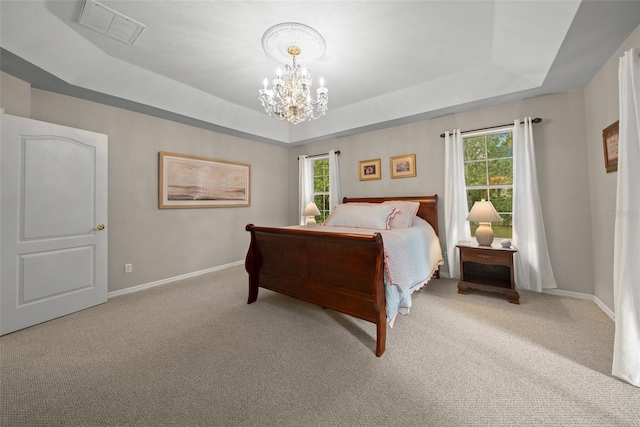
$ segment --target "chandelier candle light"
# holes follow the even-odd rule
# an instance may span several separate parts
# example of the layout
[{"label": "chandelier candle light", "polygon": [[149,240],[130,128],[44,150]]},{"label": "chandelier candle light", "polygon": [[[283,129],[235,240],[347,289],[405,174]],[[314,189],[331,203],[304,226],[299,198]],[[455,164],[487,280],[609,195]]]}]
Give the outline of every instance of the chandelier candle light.
[{"label": "chandelier candle light", "polygon": [[[263,88],[259,90],[259,98],[267,114],[281,120],[286,120],[293,124],[297,124],[309,120],[318,118],[326,113],[328,100],[328,91],[322,78],[319,81],[320,86],[316,91],[317,96],[315,100],[311,98],[311,93],[312,80],[310,70],[297,63],[296,58],[303,54],[301,45],[309,47],[310,52],[305,52],[309,60],[317,59],[324,54],[324,41],[318,32],[302,24],[292,23],[278,24],[266,31],[262,41],[264,50],[272,59],[282,60],[282,50],[292,57],[292,65],[286,64],[284,70],[278,68],[270,89],[267,77],[263,82]],[[299,42],[294,41],[299,38]]]}]

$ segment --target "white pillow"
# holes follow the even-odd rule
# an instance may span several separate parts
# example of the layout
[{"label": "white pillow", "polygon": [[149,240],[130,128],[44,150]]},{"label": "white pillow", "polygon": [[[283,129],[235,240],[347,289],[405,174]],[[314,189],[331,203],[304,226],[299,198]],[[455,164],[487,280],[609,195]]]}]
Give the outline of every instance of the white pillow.
[{"label": "white pillow", "polygon": [[394,206],[375,203],[368,204],[358,203],[346,203],[337,205],[334,210],[325,221],[323,225],[330,226],[336,226],[360,228],[379,229],[387,230],[390,229],[389,222],[396,212]]},{"label": "white pillow", "polygon": [[392,200],[383,202],[383,204],[390,205],[396,208],[398,212],[396,214],[390,221],[390,225],[391,229],[410,228],[417,214],[420,204],[419,202]]}]

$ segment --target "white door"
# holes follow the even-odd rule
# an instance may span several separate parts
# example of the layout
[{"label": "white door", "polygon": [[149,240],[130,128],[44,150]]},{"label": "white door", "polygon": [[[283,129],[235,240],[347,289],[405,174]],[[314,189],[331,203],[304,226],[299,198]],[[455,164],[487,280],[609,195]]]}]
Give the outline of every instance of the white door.
[{"label": "white door", "polygon": [[107,136],[91,132],[4,114],[0,114],[1,139],[0,156],[0,335],[8,333],[105,302],[107,295]]}]

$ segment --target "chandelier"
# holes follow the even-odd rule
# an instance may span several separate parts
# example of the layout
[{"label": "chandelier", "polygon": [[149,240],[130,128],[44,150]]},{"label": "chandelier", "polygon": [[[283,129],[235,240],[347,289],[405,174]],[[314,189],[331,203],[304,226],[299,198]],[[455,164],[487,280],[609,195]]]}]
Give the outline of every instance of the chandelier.
[{"label": "chandelier", "polygon": [[324,81],[321,77],[319,81],[320,86],[317,90],[317,99],[313,100],[310,95],[312,81],[310,71],[296,63],[296,56],[300,53],[300,49],[295,46],[288,47],[288,53],[292,55],[292,65],[286,64],[284,74],[279,67],[276,72],[276,77],[272,82],[272,89],[268,89],[268,81],[265,77],[263,84],[264,88],[259,91],[259,98],[268,115],[275,117],[280,120],[287,120],[292,123],[297,124],[304,121],[318,118],[327,112],[328,89],[324,87]]},{"label": "chandelier", "polygon": [[268,79],[264,79],[263,88],[259,90],[259,99],[267,114],[280,120],[286,120],[293,124],[318,118],[326,113],[328,100],[328,90],[324,85],[323,79],[318,80],[320,86],[316,91],[316,98],[312,100],[311,93],[312,81],[310,69],[300,66],[296,61],[304,52],[305,63],[309,63],[320,58],[324,53],[325,46],[324,40],[317,31],[305,25],[297,23],[284,23],[272,27],[264,34],[262,42],[264,50],[270,57],[278,62],[282,63],[291,57],[292,64],[284,65],[284,71],[278,68],[270,89]]}]

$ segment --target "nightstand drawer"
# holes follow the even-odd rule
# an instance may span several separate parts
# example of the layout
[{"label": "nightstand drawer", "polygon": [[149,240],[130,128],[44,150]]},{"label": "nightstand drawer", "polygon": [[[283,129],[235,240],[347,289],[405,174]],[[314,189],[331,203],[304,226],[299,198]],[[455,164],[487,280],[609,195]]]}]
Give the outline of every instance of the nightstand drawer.
[{"label": "nightstand drawer", "polygon": [[506,252],[478,249],[465,249],[461,254],[461,262],[470,261],[480,263],[495,265],[503,265],[510,266],[514,255],[510,252]]}]

